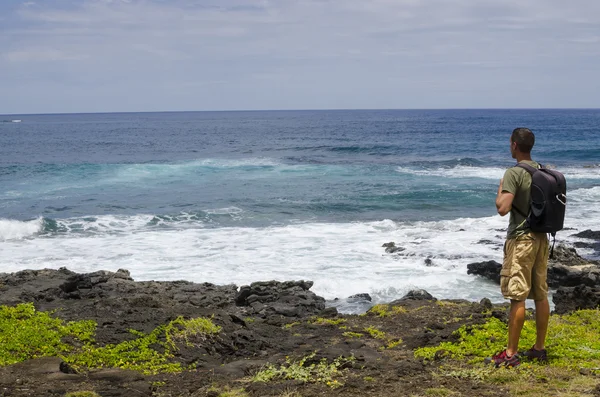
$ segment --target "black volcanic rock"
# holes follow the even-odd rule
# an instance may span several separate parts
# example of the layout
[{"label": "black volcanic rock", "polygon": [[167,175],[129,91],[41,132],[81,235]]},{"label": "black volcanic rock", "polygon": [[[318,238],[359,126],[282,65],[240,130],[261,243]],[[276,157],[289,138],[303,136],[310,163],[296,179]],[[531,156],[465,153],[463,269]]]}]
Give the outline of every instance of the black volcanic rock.
[{"label": "black volcanic rock", "polygon": [[[548,285],[553,288],[557,288],[563,286],[571,286],[584,285],[593,286],[600,285],[600,267],[597,261],[591,261],[579,256],[574,248],[561,245],[555,248],[555,256],[553,260],[549,260],[548,265]],[[500,284],[500,271],[503,265],[495,261],[471,263],[467,265],[467,273],[484,277]]]},{"label": "black volcanic rock", "polygon": [[287,317],[300,317],[319,313],[325,309],[325,299],[309,291],[313,284],[313,281],[289,281],[285,282],[269,281],[266,282],[255,282],[248,286],[242,286],[235,298],[235,302],[237,306],[244,306],[249,314],[256,314],[265,317],[271,314],[278,314]]},{"label": "black volcanic rock", "polygon": [[562,314],[582,309],[594,309],[600,307],[600,288],[583,285],[581,285],[574,287],[559,287],[555,294],[553,296],[553,301],[555,305],[555,313]]},{"label": "black volcanic rock", "polygon": [[499,284],[500,282],[500,271],[502,266],[503,265],[495,261],[488,261],[482,262],[471,263],[467,265],[467,274],[478,275],[491,280]]},{"label": "black volcanic rock", "polygon": [[409,291],[406,295],[401,298],[390,303],[392,306],[396,304],[404,302],[409,300],[422,301],[434,301],[438,300],[425,290],[423,289],[419,289],[417,290],[413,290]]},{"label": "black volcanic rock", "polygon": [[600,231],[593,231],[589,229],[572,235],[574,237],[585,238],[587,239],[600,240]]}]

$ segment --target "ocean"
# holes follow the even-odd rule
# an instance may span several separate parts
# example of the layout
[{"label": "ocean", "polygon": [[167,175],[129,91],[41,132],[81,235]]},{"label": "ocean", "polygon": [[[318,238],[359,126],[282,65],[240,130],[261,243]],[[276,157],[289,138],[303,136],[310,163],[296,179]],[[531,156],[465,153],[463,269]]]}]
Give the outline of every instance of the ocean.
[{"label": "ocean", "polygon": [[[66,267],[76,272],[128,269],[136,280],[177,280],[242,285],[261,280],[313,280],[313,292],[336,302],[341,312],[359,310],[343,299],[357,293],[370,293],[375,303],[398,299],[411,289],[422,288],[439,298],[502,301],[498,285],[466,274],[467,263],[502,259],[502,245],[509,218],[497,216],[494,203],[498,183],[505,169],[514,164],[509,151],[509,136],[514,127],[530,127],[537,136],[532,158],[563,171],[568,182],[566,229],[558,233],[557,242],[573,243],[575,232],[600,227],[600,110],[343,110],[335,111],[279,111],[74,114],[0,116],[0,142],[0,271]],[[382,244],[392,241],[404,249],[400,255],[385,254]],[[597,257],[592,250],[579,249],[580,254]]]}]

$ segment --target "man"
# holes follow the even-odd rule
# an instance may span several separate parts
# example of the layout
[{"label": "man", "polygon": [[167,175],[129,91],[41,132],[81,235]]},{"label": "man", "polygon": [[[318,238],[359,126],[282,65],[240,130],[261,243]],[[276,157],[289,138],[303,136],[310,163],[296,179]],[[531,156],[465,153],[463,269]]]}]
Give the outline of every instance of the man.
[{"label": "man", "polygon": [[[504,250],[504,257],[501,273],[501,289],[503,296],[511,301],[508,328],[508,340],[507,349],[487,360],[498,366],[514,367],[519,365],[518,345],[522,328],[525,320],[525,299],[535,300],[536,342],[532,348],[521,354],[527,357],[545,361],[547,357],[545,342],[550,312],[547,291],[548,239],[546,233],[535,233],[530,231],[525,216],[529,211],[531,176],[526,170],[520,167],[512,167],[506,171],[500,182],[496,199],[497,212],[502,216],[510,213],[509,225]],[[527,128],[517,128],[512,133],[510,140],[510,148],[512,156],[519,163],[523,162],[539,169],[539,164],[531,160],[531,150],[535,141],[535,135]]]}]

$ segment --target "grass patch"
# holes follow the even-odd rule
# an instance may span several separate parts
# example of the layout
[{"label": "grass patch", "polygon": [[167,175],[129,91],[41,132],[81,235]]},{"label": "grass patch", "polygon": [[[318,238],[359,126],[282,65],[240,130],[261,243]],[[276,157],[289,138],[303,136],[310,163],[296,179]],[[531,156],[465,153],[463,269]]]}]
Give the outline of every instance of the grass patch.
[{"label": "grass patch", "polygon": [[370,336],[376,339],[381,339],[385,340],[387,338],[385,332],[382,331],[378,329],[373,326],[369,326],[369,327],[364,329],[364,331],[368,333]]},{"label": "grass patch", "polygon": [[387,304],[377,304],[369,309],[366,313],[371,313],[380,317],[387,317],[404,313],[408,312],[404,307],[400,306],[391,306]]},{"label": "grass patch", "polygon": [[334,389],[343,385],[337,378],[341,375],[342,367],[350,362],[355,361],[354,357],[347,358],[339,357],[329,364],[325,358],[316,363],[308,363],[315,357],[316,353],[313,353],[295,361],[290,358],[286,359],[286,363],[280,366],[269,364],[251,378],[253,382],[268,382],[278,380],[296,380],[307,383],[322,383]]},{"label": "grass patch", "polygon": [[208,390],[209,393],[215,394],[219,397],[247,397],[248,395],[245,390],[244,388],[234,389],[233,389],[228,386],[222,387],[224,388],[219,388],[216,386],[211,386]]},{"label": "grass patch", "polygon": [[66,396],[63,397],[101,397],[100,395],[92,391],[78,391],[74,392],[70,392],[64,395]]},{"label": "grass patch", "polygon": [[[468,380],[475,383],[495,384],[507,389],[511,396],[525,396],[536,397],[547,396],[580,397],[595,395],[600,380],[594,376],[600,365],[600,310],[582,310],[571,314],[551,316],[546,344],[549,361],[547,365],[541,365],[534,361],[523,361],[519,367],[514,369],[496,368],[484,365],[482,359],[504,349],[507,337],[507,326],[496,318],[491,318],[484,324],[471,327],[464,326],[455,332],[459,338],[458,342],[452,343],[445,342],[435,347],[420,348],[415,351],[415,356],[430,360],[443,356],[450,363],[441,365],[435,373],[435,377],[449,377]],[[527,320],[523,329],[520,348],[529,348],[535,342],[535,323],[531,320]]]},{"label": "grass patch", "polygon": [[283,324],[283,329],[289,329],[293,328],[293,327],[301,324],[300,322],[296,321],[297,322],[288,323],[284,325]]},{"label": "grass patch", "polygon": [[399,339],[395,340],[389,341],[387,345],[386,346],[387,349],[391,349],[400,345],[404,342],[403,341],[402,339]]},{"label": "grass patch", "polygon": [[461,306],[461,304],[456,302],[446,301],[438,300],[437,302],[436,300],[436,305],[443,307],[456,307]]},{"label": "grass patch", "polygon": [[[211,319],[203,318],[186,319],[179,317],[165,325],[161,325],[148,334],[133,330],[129,330],[137,338],[116,345],[96,346],[94,339],[97,324],[93,321],[88,320],[66,323],[62,320],[52,317],[52,312],[37,311],[32,303],[18,305],[14,307],[0,306],[0,365],[5,366],[29,359],[47,356],[58,356],[75,367],[84,368],[92,368],[113,367],[136,370],[148,374],[167,372],[177,372],[183,369],[181,364],[171,361],[179,340],[191,345],[191,339],[203,340],[220,332],[221,328],[213,323]],[[65,339],[72,341],[66,344]]]},{"label": "grass patch", "polygon": [[[584,310],[565,315],[551,315],[546,346],[548,350],[549,365],[573,369],[600,367],[600,314],[600,310]],[[503,349],[507,339],[507,325],[495,318],[491,318],[484,324],[472,327],[464,326],[455,331],[460,340],[455,343],[445,342],[437,346],[421,348],[415,351],[415,356],[429,360],[433,359],[437,351],[444,350],[447,356],[456,359],[468,358],[474,363]],[[521,336],[521,348],[528,348],[535,343],[535,323],[531,320],[526,320]]]},{"label": "grass patch", "polygon": [[355,332],[344,332],[342,335],[349,338],[360,338],[364,336],[364,334]]},{"label": "grass patch", "polygon": [[309,321],[310,324],[317,325],[339,325],[347,322],[347,320],[343,318],[333,319],[331,319],[318,317],[310,320]]},{"label": "grass patch", "polygon": [[[47,356],[56,356],[69,353],[75,350],[77,345],[81,345],[92,342],[97,324],[93,321],[65,322],[51,316],[52,313],[37,311],[32,303],[18,305],[14,307],[6,306],[0,306],[0,366],[4,366],[35,358]],[[63,339],[67,337],[74,341],[75,345],[66,344]]]}]

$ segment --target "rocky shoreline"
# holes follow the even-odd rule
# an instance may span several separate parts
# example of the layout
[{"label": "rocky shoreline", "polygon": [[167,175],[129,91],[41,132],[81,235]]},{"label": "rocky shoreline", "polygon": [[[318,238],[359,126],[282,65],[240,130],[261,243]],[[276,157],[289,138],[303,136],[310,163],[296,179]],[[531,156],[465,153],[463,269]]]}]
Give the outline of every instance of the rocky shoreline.
[{"label": "rocky shoreline", "polygon": [[[582,257],[577,253],[575,248],[560,245],[555,248],[554,257],[548,264],[548,284],[550,288],[555,290],[552,299],[555,306],[555,312],[560,314],[580,309],[594,309],[600,304],[600,261],[588,260]],[[467,264],[468,274],[478,275],[500,284],[500,272],[502,264],[495,261],[487,261]]]},{"label": "rocky shoreline", "polygon": [[[77,369],[58,357],[37,358],[0,368],[0,396],[64,396],[71,392],[90,390],[101,396],[289,396],[432,396],[428,390],[447,390],[455,395],[508,396],[506,389],[471,379],[435,376],[433,369],[439,362],[428,363],[414,357],[414,349],[458,340],[455,331],[462,327],[482,324],[492,319],[507,320],[507,304],[493,305],[490,301],[438,300],[425,291],[412,291],[401,299],[387,304],[373,306],[364,315],[343,315],[310,290],[311,281],[257,282],[247,286],[200,284],[184,281],[161,282],[151,281],[134,281],[126,269],[115,272],[101,271],[81,275],[63,268],[58,270],[27,270],[11,274],[0,274],[0,307],[33,302],[36,311],[51,311],[55,317],[65,321],[93,320],[96,325],[94,343],[99,346],[114,345],[133,340],[141,333],[146,334],[176,319],[208,318],[220,329],[215,337],[197,337],[178,342],[170,359],[186,369],[172,373],[144,373],[121,368]],[[581,258],[573,248],[561,247],[556,249],[557,259],[550,264],[551,285],[558,288],[553,297],[557,312],[563,313],[582,308],[596,308],[600,303],[600,263]],[[252,376],[270,365],[280,365],[291,358],[308,360],[316,365],[321,362],[340,363],[340,383],[333,387],[326,382],[283,379],[269,382],[251,381]],[[499,264],[494,261],[470,264],[468,273],[498,281]],[[365,303],[371,299],[366,293],[347,299]],[[386,251],[393,253],[394,244],[386,244]]]},{"label": "rocky shoreline", "polygon": [[[91,320],[97,323],[95,343],[99,345],[117,344],[132,339],[131,329],[146,333],[180,316],[187,318],[207,317],[222,329],[216,339],[203,339],[179,346],[173,360],[186,365],[193,364],[194,369],[172,374],[147,375],[129,370],[112,368],[76,371],[56,357],[39,358],[0,368],[0,396],[63,396],[70,391],[93,390],[102,396],[220,396],[215,390],[243,387],[247,396],[279,396],[286,390],[296,390],[303,395],[381,396],[398,387],[397,395],[410,391],[414,394],[426,386],[435,387],[441,383],[425,370],[425,363],[413,357],[412,350],[421,346],[430,346],[456,337],[452,334],[462,325],[481,323],[491,316],[506,318],[505,307],[492,307],[488,300],[481,303],[454,301],[443,305],[424,291],[416,291],[389,305],[378,305],[365,315],[340,315],[335,308],[326,308],[324,299],[311,292],[312,283],[307,281],[283,282],[259,282],[246,286],[199,284],[184,281],[164,282],[135,282],[125,269],[115,272],[101,271],[80,275],[66,269],[43,269],[0,275],[0,305],[12,306],[32,301],[38,311],[54,311],[54,316],[66,321]],[[342,388],[332,388],[319,383],[288,381],[270,383],[248,382],[248,377],[269,363],[281,363],[288,357],[306,357],[312,355],[312,360],[352,359]],[[454,386],[465,389],[487,389],[482,385],[460,382]],[[481,395],[499,395],[492,391]]]}]

